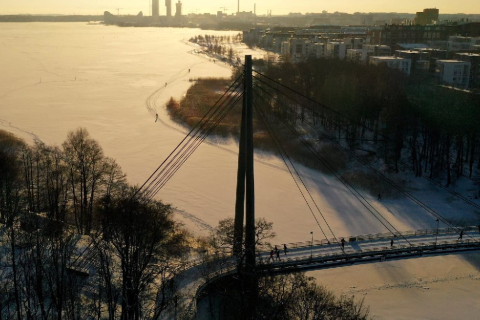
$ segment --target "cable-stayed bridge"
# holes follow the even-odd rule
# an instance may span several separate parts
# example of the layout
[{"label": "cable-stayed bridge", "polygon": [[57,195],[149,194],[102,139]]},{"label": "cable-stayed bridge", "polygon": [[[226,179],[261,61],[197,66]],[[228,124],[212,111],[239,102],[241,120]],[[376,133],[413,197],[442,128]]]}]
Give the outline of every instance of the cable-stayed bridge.
[{"label": "cable-stayed bridge", "polygon": [[[195,298],[205,285],[222,277],[237,273],[245,280],[247,290],[254,297],[254,282],[249,281],[264,272],[293,272],[306,269],[346,266],[355,263],[370,263],[384,261],[388,259],[400,259],[480,249],[479,227],[460,227],[442,214],[425,203],[403,186],[384,175],[381,171],[355,153],[354,145],[371,145],[373,141],[389,142],[390,138],[368,123],[361,123],[350,117],[327,107],[299,92],[264,74],[252,69],[251,57],[247,56],[244,73],[236,79],[211,108],[158,167],[139,189],[136,195],[147,199],[155,197],[189,158],[234,108],[242,108],[242,119],[240,131],[237,182],[235,210],[235,231],[232,252],[234,258],[245,252],[245,259],[226,258],[218,261],[218,266],[210,270],[209,274],[201,273],[205,261],[191,261],[178,276],[180,291],[185,298],[183,303],[190,306],[194,305]],[[255,237],[255,195],[253,151],[254,123],[268,133],[279,156],[282,160],[305,203],[305,209],[314,219],[322,238],[301,244],[287,244],[287,253],[281,252],[280,259],[270,259],[270,248],[257,248]],[[287,132],[305,150],[358,201],[358,205],[368,211],[372,218],[382,225],[386,232],[381,234],[340,237],[313,196],[282,139]],[[411,232],[400,230],[372,204],[370,199],[337,169],[335,165],[315,146],[319,138],[334,145],[365,169],[409,200],[437,222],[437,228]],[[445,187],[454,197],[476,209],[480,209],[479,204]],[[245,239],[243,229],[246,224]],[[283,244],[277,247],[283,250]]]}]

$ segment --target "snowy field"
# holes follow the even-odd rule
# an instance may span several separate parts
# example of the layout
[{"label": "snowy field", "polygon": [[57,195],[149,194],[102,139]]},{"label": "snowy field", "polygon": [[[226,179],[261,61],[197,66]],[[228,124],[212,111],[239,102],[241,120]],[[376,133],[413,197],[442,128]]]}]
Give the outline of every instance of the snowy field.
[{"label": "snowy field", "polygon": [[[185,136],[187,130],[171,122],[163,106],[171,96],[180,98],[190,86],[189,78],[230,76],[231,70],[227,65],[210,62],[206,56],[192,54],[195,47],[185,41],[197,34],[226,34],[230,32],[167,28],[121,28],[71,23],[65,24],[20,23],[0,25],[0,128],[10,131],[30,142],[37,139],[48,144],[61,145],[69,131],[79,127],[86,127],[93,138],[99,141],[107,156],[115,158],[127,174],[130,183],[141,184]],[[412,316],[412,309],[448,308],[442,297],[459,306],[455,311],[467,318],[465,305],[477,303],[477,317],[480,294],[478,278],[478,256],[474,254],[430,258],[335,269],[315,273],[319,280],[337,291],[361,295],[368,291],[366,302],[372,305],[372,313],[383,319],[395,318],[452,319],[451,314],[438,312],[437,316]],[[235,144],[230,141],[212,141],[200,147],[157,196],[178,208],[177,218],[196,234],[205,234],[221,219],[233,216],[237,157]],[[277,237],[274,243],[308,241],[312,231],[315,239],[320,239],[321,232],[288,172],[279,160],[268,155],[258,154],[256,164],[256,215],[273,222]],[[339,236],[386,232],[385,227],[349,192],[334,178],[303,167],[299,168],[312,195],[335,234]],[[455,217],[456,221],[469,225],[478,223],[479,211],[423,180],[404,177],[399,180],[410,180],[411,192],[420,200],[446,217]],[[400,231],[436,227],[435,219],[405,197],[379,200],[365,193],[361,194]],[[419,277],[426,279],[449,278],[454,280],[433,282],[428,290],[415,287],[375,289],[390,284],[415,281]],[[464,196],[471,197],[477,188],[469,180],[457,186]],[[253,53],[244,47],[237,47],[242,54]],[[393,300],[404,307],[392,308]],[[161,119],[155,124],[156,111]],[[317,211],[316,218],[323,223]]]}]

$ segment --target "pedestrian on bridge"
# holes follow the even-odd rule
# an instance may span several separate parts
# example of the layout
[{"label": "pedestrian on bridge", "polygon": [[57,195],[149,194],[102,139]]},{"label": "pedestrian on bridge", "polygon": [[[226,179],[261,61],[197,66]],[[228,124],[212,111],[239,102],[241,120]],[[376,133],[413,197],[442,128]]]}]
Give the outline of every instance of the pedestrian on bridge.
[{"label": "pedestrian on bridge", "polygon": [[278,261],[281,261],[280,255],[280,251],[278,250],[277,249],[276,256]]},{"label": "pedestrian on bridge", "polygon": [[346,242],[344,238],[342,238],[341,241],[342,250],[344,250],[345,242]]},{"label": "pedestrian on bridge", "polygon": [[393,247],[394,242],[393,237],[390,242],[390,246]]},{"label": "pedestrian on bridge", "polygon": [[284,253],[285,257],[287,253],[287,247],[285,243],[284,245]]},{"label": "pedestrian on bridge", "polygon": [[274,250],[271,250],[269,260],[270,262],[270,258],[273,262],[274,260],[274,255],[273,257],[274,253]]},{"label": "pedestrian on bridge", "polygon": [[463,237],[463,232],[465,231],[461,230],[458,240],[461,240]]}]

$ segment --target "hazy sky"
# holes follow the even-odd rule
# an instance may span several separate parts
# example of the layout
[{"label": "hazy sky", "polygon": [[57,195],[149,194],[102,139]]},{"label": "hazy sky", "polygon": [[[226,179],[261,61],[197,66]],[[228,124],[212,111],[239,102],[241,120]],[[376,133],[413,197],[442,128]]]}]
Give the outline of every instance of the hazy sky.
[{"label": "hazy sky", "polygon": [[[337,11],[350,13],[357,12],[403,12],[414,13],[425,8],[439,8],[441,13],[480,13],[480,0],[462,0],[458,1],[448,0],[338,0],[334,1],[308,0],[289,1],[285,0],[240,0],[240,11],[253,11],[254,3],[257,3],[257,14],[265,14],[268,10],[272,10],[272,14],[285,14],[291,12],[320,12],[324,10],[331,12]],[[101,14],[105,11],[117,12],[116,8],[123,8],[119,13],[124,14],[135,14],[142,10],[148,16],[150,0],[0,0],[0,14],[16,14],[20,13],[41,14]],[[237,0],[183,0],[183,14],[194,12],[209,12],[214,13],[222,7],[227,7],[226,13],[236,12]],[[161,14],[165,14],[164,0],[160,0],[161,6]],[[173,4],[178,0],[172,0]]]}]

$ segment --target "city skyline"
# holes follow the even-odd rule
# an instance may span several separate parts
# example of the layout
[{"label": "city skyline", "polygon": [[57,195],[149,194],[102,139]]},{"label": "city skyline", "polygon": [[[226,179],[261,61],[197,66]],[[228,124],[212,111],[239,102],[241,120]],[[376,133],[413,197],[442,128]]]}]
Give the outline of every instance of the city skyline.
[{"label": "city skyline", "polygon": [[[480,13],[480,2],[473,0],[466,0],[458,3],[447,0],[431,1],[419,1],[407,0],[400,2],[390,0],[384,2],[380,6],[376,0],[367,0],[360,2],[349,0],[343,0],[332,3],[320,3],[316,0],[304,0],[294,6],[281,0],[240,0],[240,11],[253,11],[255,2],[257,15],[264,15],[271,9],[273,15],[284,15],[294,11],[303,13],[314,12],[318,13],[324,11],[331,13],[338,11],[347,13],[362,12],[386,12],[413,13],[421,11],[425,8],[440,8],[440,14],[451,14],[460,13],[471,14]],[[130,0],[85,0],[80,3],[75,3],[57,0],[25,0],[20,3],[18,0],[4,0],[0,14],[54,14],[101,15],[105,11],[123,14],[136,14],[141,10],[146,16],[151,13],[150,5],[151,0],[136,1],[134,6]],[[191,0],[183,0],[184,14],[193,13],[202,13],[206,12],[213,13],[224,10],[226,14],[236,13],[237,9],[237,0],[211,0],[201,3]],[[160,15],[165,15],[165,8],[164,1],[160,0]]]}]

